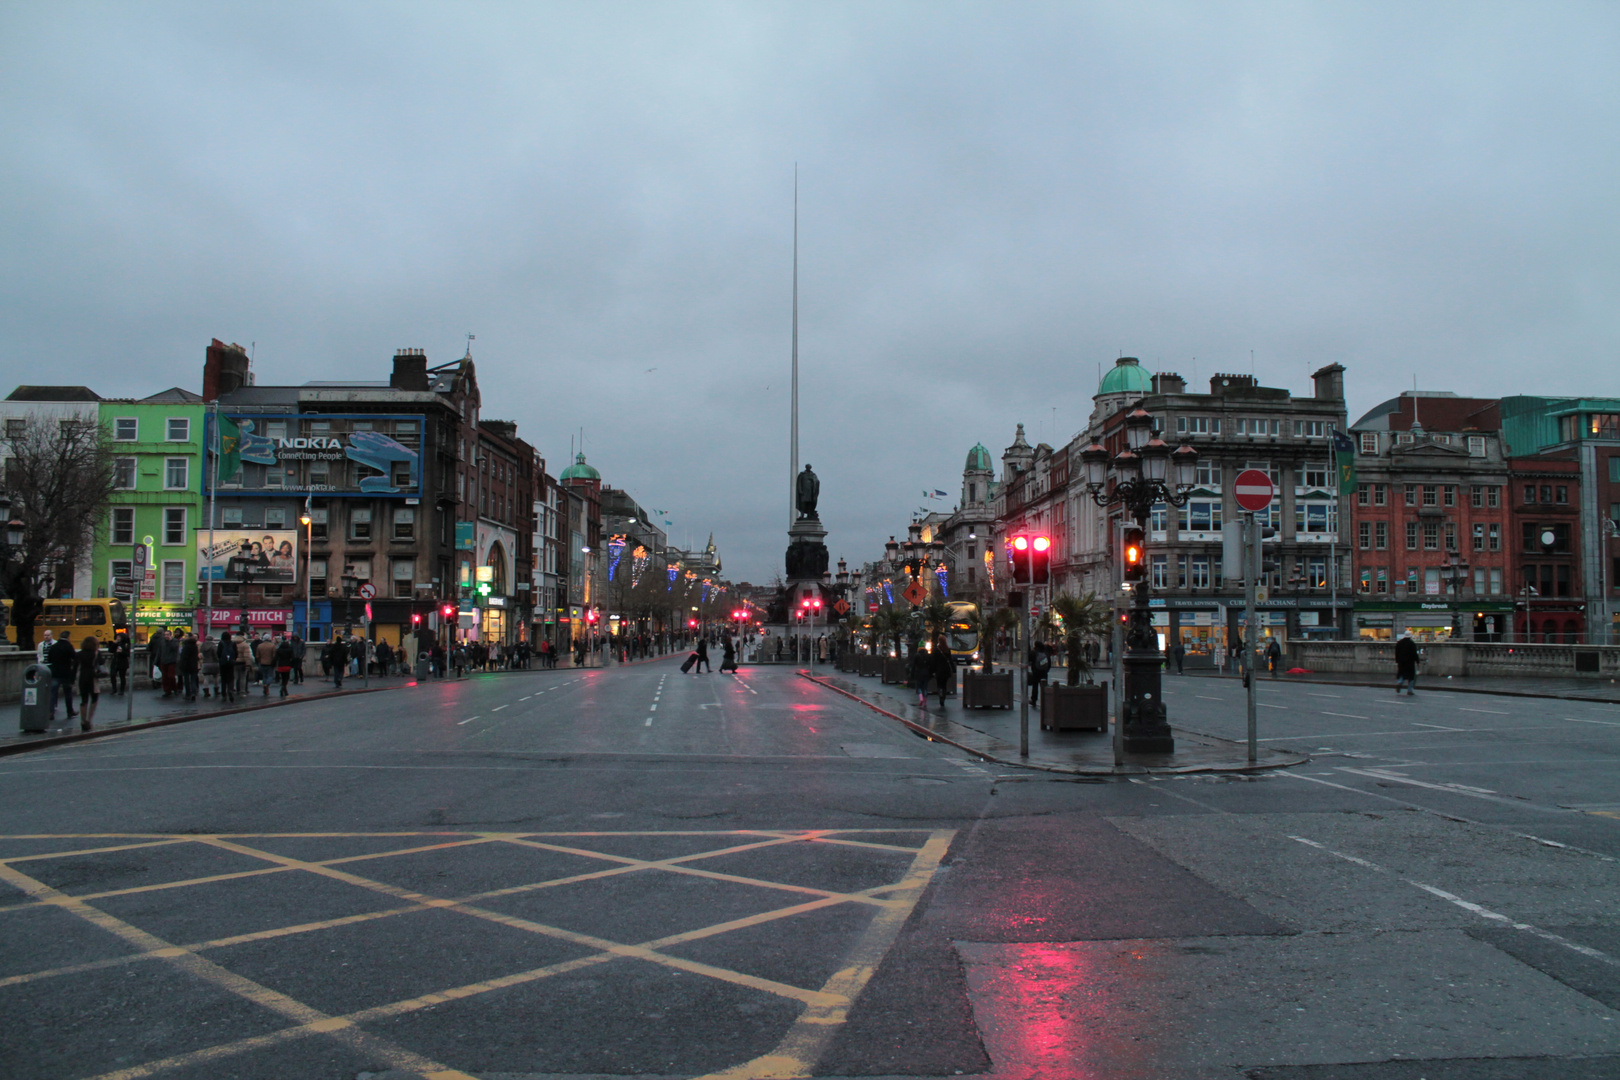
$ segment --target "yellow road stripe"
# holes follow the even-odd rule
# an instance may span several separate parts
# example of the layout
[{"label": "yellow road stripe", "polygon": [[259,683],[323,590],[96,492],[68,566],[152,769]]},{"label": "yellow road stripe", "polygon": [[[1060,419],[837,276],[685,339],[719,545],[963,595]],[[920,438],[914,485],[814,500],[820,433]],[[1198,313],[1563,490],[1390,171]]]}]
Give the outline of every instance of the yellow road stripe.
[{"label": "yellow road stripe", "polygon": [[[42,900],[48,900],[145,951],[167,951],[165,958],[190,975],[246,999],[288,1019],[307,1025],[317,1023],[328,1025],[326,1031],[352,1047],[373,1054],[393,1067],[460,1080],[475,1080],[406,1049],[335,1018],[185,950],[57,890],[9,866],[0,863],[0,879]],[[152,1073],[145,1065],[106,1074],[103,1080],[129,1080]]]},{"label": "yellow road stripe", "polygon": [[187,843],[190,838],[174,837],[165,839],[110,846],[16,856],[0,857],[0,862],[15,863],[122,851]]},{"label": "yellow road stripe", "polygon": [[1588,811],[1588,813],[1598,816],[1603,816],[1613,818],[1620,818],[1620,811]]},{"label": "yellow road stripe", "polygon": [[[894,942],[948,848],[954,831],[935,831],[913,862],[906,879],[906,903],[879,912],[848,956],[844,966],[827,981],[821,991],[851,1003],[855,1001]],[[775,1049],[764,1056],[697,1080],[776,1080],[810,1077],[840,1026],[847,1020],[848,1006],[808,1006]]]}]

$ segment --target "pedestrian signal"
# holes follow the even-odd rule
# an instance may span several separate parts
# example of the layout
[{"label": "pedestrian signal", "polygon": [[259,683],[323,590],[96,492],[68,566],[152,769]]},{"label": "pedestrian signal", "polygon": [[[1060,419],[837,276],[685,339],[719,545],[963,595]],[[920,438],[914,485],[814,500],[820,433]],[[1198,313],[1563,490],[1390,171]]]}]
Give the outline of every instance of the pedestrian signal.
[{"label": "pedestrian signal", "polygon": [[1027,535],[1016,535],[1009,539],[1009,548],[1013,579],[1015,583],[1028,584],[1031,580],[1031,540]]},{"label": "pedestrian signal", "polygon": [[1122,563],[1124,580],[1128,582],[1136,582],[1143,580],[1145,567],[1144,533],[1142,529],[1133,527],[1124,530]]}]

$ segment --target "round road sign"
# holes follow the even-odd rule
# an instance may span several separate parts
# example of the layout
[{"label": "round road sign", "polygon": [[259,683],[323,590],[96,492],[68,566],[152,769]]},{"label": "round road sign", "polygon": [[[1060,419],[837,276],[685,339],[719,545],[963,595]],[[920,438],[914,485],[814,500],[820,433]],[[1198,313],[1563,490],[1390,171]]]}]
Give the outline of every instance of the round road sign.
[{"label": "round road sign", "polygon": [[369,600],[375,597],[376,593],[375,587],[369,581],[360,585],[357,590],[357,594],[361,599]]},{"label": "round road sign", "polygon": [[1238,474],[1234,483],[1234,492],[1236,501],[1241,509],[1248,512],[1259,512],[1268,508],[1274,496],[1275,489],[1267,473],[1253,469],[1247,469]]}]

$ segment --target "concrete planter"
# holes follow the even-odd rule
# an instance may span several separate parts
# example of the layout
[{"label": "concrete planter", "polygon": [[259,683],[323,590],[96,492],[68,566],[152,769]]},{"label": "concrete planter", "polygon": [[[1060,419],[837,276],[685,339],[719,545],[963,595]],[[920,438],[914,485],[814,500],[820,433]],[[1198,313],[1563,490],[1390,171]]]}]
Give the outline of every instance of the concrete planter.
[{"label": "concrete planter", "polygon": [[1014,702],[1014,679],[1013,672],[987,673],[969,668],[962,671],[962,702],[964,708],[989,708],[1012,709]]},{"label": "concrete planter", "polygon": [[909,681],[909,662],[906,658],[896,657],[888,657],[883,659],[881,671],[882,682],[886,684],[903,685]]},{"label": "concrete planter", "polygon": [[861,676],[873,677],[882,675],[884,659],[881,655],[873,654],[861,654],[858,659],[857,674]]},{"label": "concrete planter", "polygon": [[1103,682],[1091,685],[1048,685],[1043,689],[1041,699],[1041,728],[1051,730],[1077,730],[1106,731],[1109,724],[1107,683]]}]

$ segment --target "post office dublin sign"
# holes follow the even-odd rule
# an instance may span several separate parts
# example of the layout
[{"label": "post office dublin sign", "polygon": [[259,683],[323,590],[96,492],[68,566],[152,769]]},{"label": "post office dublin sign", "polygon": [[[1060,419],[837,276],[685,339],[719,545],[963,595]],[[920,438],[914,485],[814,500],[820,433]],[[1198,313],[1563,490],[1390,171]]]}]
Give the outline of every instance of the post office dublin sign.
[{"label": "post office dublin sign", "polygon": [[228,453],[221,466],[220,494],[275,494],[358,495],[420,497],[422,492],[421,452],[425,418],[420,415],[338,414],[228,414],[226,419],[237,427],[240,468],[233,471]]}]

